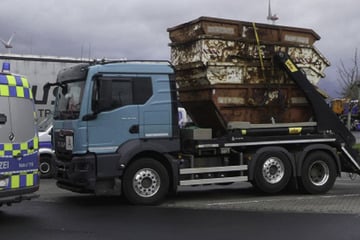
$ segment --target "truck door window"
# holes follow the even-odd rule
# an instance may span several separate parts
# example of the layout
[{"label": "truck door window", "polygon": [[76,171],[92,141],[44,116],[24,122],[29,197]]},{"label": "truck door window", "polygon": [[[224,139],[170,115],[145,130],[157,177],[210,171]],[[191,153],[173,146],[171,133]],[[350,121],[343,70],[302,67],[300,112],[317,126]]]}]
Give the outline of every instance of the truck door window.
[{"label": "truck door window", "polygon": [[131,81],[121,80],[113,80],[112,85],[111,98],[112,108],[117,108],[122,106],[131,105],[133,104],[133,91]]},{"label": "truck door window", "polygon": [[96,112],[107,111],[129,105],[140,104],[144,104],[152,95],[151,78],[118,78],[102,77],[97,80],[94,85],[93,97],[92,104],[92,109]]},{"label": "truck door window", "polygon": [[137,77],[139,78],[134,79],[133,83],[134,95],[134,103],[137,104],[143,104],[153,95],[152,84],[151,78],[142,77],[144,78]]}]

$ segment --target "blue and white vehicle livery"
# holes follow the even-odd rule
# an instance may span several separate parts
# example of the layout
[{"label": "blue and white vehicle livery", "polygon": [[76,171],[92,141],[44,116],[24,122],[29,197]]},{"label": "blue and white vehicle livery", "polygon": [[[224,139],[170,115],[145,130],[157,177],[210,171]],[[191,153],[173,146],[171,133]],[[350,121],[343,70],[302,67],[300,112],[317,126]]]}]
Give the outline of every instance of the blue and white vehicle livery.
[{"label": "blue and white vehicle livery", "polygon": [[10,64],[4,63],[2,72],[0,72],[0,206],[4,204],[10,205],[24,200],[29,200],[39,196],[35,193],[39,188],[38,155],[38,136],[37,132],[35,107],[31,90],[28,80],[22,76],[10,74]]},{"label": "blue and white vehicle livery", "polygon": [[55,156],[54,150],[53,149],[51,136],[52,128],[52,123],[53,119],[51,113],[47,118],[43,119],[38,125],[39,137],[39,169],[41,178],[51,178],[53,175],[53,163]]}]

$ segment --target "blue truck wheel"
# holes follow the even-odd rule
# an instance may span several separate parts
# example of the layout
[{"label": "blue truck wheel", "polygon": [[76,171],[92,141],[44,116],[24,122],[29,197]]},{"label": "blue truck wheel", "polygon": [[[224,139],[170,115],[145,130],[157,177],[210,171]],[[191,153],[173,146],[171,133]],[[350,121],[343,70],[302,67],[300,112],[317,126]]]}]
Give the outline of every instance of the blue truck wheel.
[{"label": "blue truck wheel", "polygon": [[332,188],[336,179],[337,174],[335,162],[331,156],[325,152],[321,151],[317,151],[309,154],[306,158],[303,164],[302,169],[300,180],[300,188],[303,192],[313,194],[318,194],[325,193]]},{"label": "blue truck wheel", "polygon": [[291,170],[292,170],[290,162],[286,155],[284,153],[275,151],[269,151],[261,154],[257,159],[256,166],[255,165],[254,185],[262,191],[266,193],[273,194],[279,192],[285,188],[289,182],[291,177]]},{"label": "blue truck wheel", "polygon": [[152,205],[159,204],[165,197],[168,192],[169,188],[169,177],[166,168],[158,161],[154,159],[150,158],[141,158],[130,164],[130,166],[126,169],[122,180],[122,184],[123,194],[128,201],[133,204],[148,205]]}]

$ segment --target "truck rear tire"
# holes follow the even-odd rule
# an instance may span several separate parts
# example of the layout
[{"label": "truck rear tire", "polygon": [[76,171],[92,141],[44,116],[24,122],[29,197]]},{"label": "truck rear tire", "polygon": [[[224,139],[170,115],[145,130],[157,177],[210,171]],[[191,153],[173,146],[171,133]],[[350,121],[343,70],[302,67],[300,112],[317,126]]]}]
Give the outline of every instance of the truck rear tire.
[{"label": "truck rear tire", "polygon": [[265,152],[261,154],[256,163],[255,170],[254,179],[253,184],[263,192],[273,194],[282,191],[286,187],[290,180],[292,170],[290,162],[288,158],[284,153],[275,151],[268,151],[270,152]]},{"label": "truck rear tire", "polygon": [[309,154],[306,158],[302,166],[300,181],[300,188],[303,192],[313,194],[318,194],[325,193],[332,188],[336,179],[337,174],[335,162],[333,157],[327,153],[322,151],[317,151]]},{"label": "truck rear tire", "polygon": [[164,199],[168,192],[169,188],[169,176],[166,169],[160,162],[155,160],[151,158],[141,158],[132,163],[126,170],[122,180],[122,184],[123,194],[128,201],[133,204],[146,205],[155,205],[160,203]]}]

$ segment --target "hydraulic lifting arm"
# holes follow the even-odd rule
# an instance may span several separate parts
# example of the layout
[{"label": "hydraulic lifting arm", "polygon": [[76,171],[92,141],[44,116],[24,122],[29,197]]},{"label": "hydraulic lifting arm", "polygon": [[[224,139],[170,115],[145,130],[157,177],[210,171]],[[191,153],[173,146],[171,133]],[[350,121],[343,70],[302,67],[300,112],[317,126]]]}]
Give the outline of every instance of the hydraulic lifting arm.
[{"label": "hydraulic lifting arm", "polygon": [[351,147],[357,142],[355,138],[350,131],[345,126],[336,115],[330,108],[316,89],[308,80],[306,76],[296,65],[285,52],[279,52],[275,54],[275,58],[293,80],[304,93],[307,100],[311,105],[313,109],[317,124],[318,131],[324,133],[328,132],[332,132],[336,134],[339,143],[342,144],[341,149],[350,161],[355,168],[353,170],[356,172],[360,172],[360,166],[358,152]]}]

